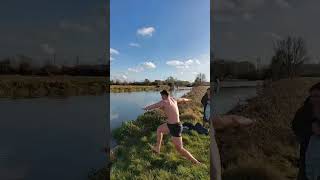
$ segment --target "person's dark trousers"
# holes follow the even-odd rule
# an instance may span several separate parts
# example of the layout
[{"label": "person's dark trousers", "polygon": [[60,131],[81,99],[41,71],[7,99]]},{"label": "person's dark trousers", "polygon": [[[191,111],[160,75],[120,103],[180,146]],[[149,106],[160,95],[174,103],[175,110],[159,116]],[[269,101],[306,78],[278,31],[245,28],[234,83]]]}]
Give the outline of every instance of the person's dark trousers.
[{"label": "person's dark trousers", "polygon": [[307,147],[307,145],[303,143],[301,143],[300,146],[300,150],[299,165],[299,170],[297,178],[297,180],[308,180],[305,173],[305,155]]}]

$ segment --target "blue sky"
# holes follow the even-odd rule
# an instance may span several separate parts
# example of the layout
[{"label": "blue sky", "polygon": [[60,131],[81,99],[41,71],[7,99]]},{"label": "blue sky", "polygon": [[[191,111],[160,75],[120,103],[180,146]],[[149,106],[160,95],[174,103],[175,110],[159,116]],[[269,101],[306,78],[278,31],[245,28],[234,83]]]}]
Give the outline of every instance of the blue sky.
[{"label": "blue sky", "polygon": [[151,80],[159,79],[163,80],[170,76],[183,80],[194,81],[196,74],[201,72],[206,74],[207,80],[210,78],[209,52],[210,48],[210,0],[125,0],[110,0],[111,15],[110,20],[111,26],[110,32],[111,74],[111,78],[129,81],[139,81],[147,78]]}]

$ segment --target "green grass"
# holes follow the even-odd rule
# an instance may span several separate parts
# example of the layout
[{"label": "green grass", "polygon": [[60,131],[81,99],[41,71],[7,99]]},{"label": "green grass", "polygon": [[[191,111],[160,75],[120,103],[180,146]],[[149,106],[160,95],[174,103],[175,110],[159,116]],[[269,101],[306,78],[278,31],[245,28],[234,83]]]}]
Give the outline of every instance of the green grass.
[{"label": "green grass", "polygon": [[[169,136],[164,136],[163,143],[160,156],[152,152],[149,145],[156,143],[156,130],[159,125],[165,122],[165,118],[163,112],[159,110],[155,111],[147,112],[139,117],[135,120],[124,123],[121,127],[113,131],[113,135],[116,139],[118,143],[117,149],[113,149],[114,153],[111,170],[111,179],[120,180],[130,180],[146,180],[155,179],[164,180],[168,179],[172,180],[179,179],[188,179],[192,180],[203,179],[210,179],[209,170],[209,148],[210,140],[209,136],[201,135],[195,132],[188,134],[183,134],[184,147],[188,150],[199,160],[205,165],[195,166],[188,160],[178,154],[173,145]],[[201,107],[199,107],[200,99],[208,87],[194,87],[191,92],[185,96],[194,100],[192,103],[184,104],[179,107],[181,115],[186,117],[181,121],[197,122],[201,120]],[[91,179],[102,179],[101,174],[108,172],[107,168],[104,168],[95,176]]]}]

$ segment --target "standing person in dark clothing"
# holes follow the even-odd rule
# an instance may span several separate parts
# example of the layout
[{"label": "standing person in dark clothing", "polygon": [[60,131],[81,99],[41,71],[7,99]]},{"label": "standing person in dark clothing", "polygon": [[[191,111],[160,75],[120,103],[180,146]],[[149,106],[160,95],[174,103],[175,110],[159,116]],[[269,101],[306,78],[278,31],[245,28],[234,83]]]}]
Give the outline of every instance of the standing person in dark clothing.
[{"label": "standing person in dark clothing", "polygon": [[311,87],[309,91],[310,95],[305,101],[303,106],[298,109],[292,122],[292,129],[296,136],[300,144],[300,150],[299,171],[297,179],[298,180],[308,180],[306,176],[305,167],[305,158],[306,152],[310,139],[310,137],[314,134],[320,134],[317,130],[313,128],[313,122],[314,124],[313,119],[316,118],[320,118],[320,83],[318,83]]}]

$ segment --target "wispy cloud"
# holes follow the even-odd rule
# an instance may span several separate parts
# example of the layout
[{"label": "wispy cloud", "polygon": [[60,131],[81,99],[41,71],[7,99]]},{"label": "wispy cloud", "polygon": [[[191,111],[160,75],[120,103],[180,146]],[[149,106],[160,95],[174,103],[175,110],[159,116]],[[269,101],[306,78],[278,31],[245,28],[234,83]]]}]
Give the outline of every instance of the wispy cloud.
[{"label": "wispy cloud", "polygon": [[153,27],[143,27],[137,30],[137,34],[144,37],[151,37],[155,31],[155,28]]},{"label": "wispy cloud", "polygon": [[144,71],[144,68],[140,66],[137,67],[129,68],[128,67],[128,71],[131,72],[135,72],[136,73]]},{"label": "wispy cloud", "polygon": [[113,56],[114,55],[119,55],[120,54],[118,50],[111,48],[110,49],[110,61],[116,60],[115,59]]},{"label": "wispy cloud", "polygon": [[48,54],[54,54],[55,53],[55,49],[54,48],[49,46],[49,44],[41,44],[41,47],[44,52]]},{"label": "wispy cloud", "polygon": [[112,81],[113,80],[126,81],[128,80],[128,79],[127,75],[124,73],[118,73],[111,76]]},{"label": "wispy cloud", "polygon": [[148,69],[155,69],[156,67],[156,66],[153,62],[149,61],[141,63],[137,66],[135,67],[131,67],[127,69],[129,70],[127,71],[137,73],[142,72]]},{"label": "wispy cloud", "polygon": [[134,47],[140,47],[140,44],[136,43],[129,43],[129,46]]},{"label": "wispy cloud", "polygon": [[265,32],[266,35],[269,36],[270,39],[270,37],[274,40],[278,40],[283,39],[282,36],[276,33],[272,32]]},{"label": "wispy cloud", "polygon": [[152,62],[144,62],[143,65],[145,68],[150,69],[155,69],[156,67],[156,65]]},{"label": "wispy cloud", "polygon": [[118,50],[111,48],[110,49],[110,54],[112,55],[116,55],[120,54]]},{"label": "wispy cloud", "polygon": [[189,59],[185,61],[175,60],[171,60],[166,62],[167,65],[172,66],[178,69],[187,69],[192,65],[197,65],[195,64],[199,65],[201,64],[199,60],[197,59]]},{"label": "wispy cloud", "polygon": [[172,61],[167,61],[166,64],[172,66],[177,66],[185,64],[184,63],[184,62],[177,60],[170,60]]}]

